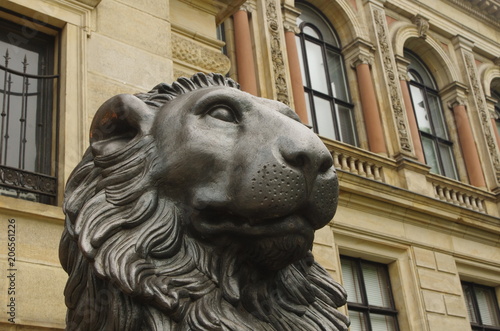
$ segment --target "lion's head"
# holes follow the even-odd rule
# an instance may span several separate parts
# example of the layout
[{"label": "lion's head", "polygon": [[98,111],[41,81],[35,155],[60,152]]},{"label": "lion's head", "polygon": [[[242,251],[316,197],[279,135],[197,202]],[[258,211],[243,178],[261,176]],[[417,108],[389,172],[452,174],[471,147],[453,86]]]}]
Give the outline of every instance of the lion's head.
[{"label": "lion's head", "polygon": [[217,74],[196,74],[191,79],[181,78],[171,85],[159,84],[151,92],[135,95],[118,95],[105,102],[97,112],[91,126],[90,147],[68,181],[64,206],[66,224],[60,247],[60,261],[70,276],[65,290],[68,330],[347,330],[347,319],[335,309],[345,303],[345,292],[313,259],[311,252],[314,231],[327,224],[336,212],[338,185],[330,154],[316,135],[303,125],[293,111],[284,104],[252,96],[239,90],[236,83]]}]

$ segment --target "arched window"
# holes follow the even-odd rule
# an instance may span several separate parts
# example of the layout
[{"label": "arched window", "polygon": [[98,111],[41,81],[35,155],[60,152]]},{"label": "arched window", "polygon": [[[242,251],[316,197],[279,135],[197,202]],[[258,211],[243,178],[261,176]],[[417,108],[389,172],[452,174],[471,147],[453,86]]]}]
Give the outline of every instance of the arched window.
[{"label": "arched window", "polygon": [[353,109],[348,88],[343,58],[341,54],[339,41],[333,29],[327,20],[313,8],[303,3],[299,3],[295,5],[302,11],[296,22],[301,32],[296,36],[301,66],[301,71],[303,79],[308,116],[308,120],[316,132],[323,136],[331,139],[338,140],[354,145],[358,144],[354,118]]},{"label": "arched window", "polygon": [[452,148],[453,143],[450,140],[444,117],[440,99],[438,95],[437,86],[429,71],[420,59],[414,54],[406,50],[404,54],[405,58],[409,60],[408,73],[410,80],[408,84],[416,117],[422,144],[427,165],[431,167],[431,172],[443,175],[454,179],[458,179]]}]

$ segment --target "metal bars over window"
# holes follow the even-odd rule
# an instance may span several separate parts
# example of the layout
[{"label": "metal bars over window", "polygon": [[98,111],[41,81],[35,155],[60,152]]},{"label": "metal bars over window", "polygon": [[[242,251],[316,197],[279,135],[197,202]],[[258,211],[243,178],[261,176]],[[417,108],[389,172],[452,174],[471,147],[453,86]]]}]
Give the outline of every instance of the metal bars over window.
[{"label": "metal bars over window", "polygon": [[341,264],[343,279],[343,285],[347,292],[348,296],[348,303],[349,317],[351,321],[350,331],[398,331],[397,310],[395,309],[389,277],[386,265],[348,257],[341,256]]},{"label": "metal bars over window", "polygon": [[37,30],[35,24],[25,19],[23,25],[0,19],[0,194],[50,204],[55,204],[57,185],[55,165],[56,150],[55,119],[57,112],[57,97],[59,78],[55,73],[55,37]]}]

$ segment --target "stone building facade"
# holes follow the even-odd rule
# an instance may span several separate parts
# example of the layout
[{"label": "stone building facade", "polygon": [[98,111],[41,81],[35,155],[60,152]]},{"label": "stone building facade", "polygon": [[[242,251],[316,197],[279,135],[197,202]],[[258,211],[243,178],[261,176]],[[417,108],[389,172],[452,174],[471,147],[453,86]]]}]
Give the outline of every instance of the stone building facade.
[{"label": "stone building facade", "polygon": [[332,153],[341,188],[338,211],[330,225],[317,232],[313,249],[316,258],[350,293],[348,308],[353,330],[453,331],[480,330],[500,330],[499,300],[500,296],[500,0],[63,0],[12,0],[0,3],[0,102],[2,107],[0,121],[0,277],[0,330],[55,330],[64,329],[65,309],[63,294],[66,276],[58,261],[58,246],[64,220],[61,208],[65,181],[89,144],[87,134],[93,114],[102,102],[114,94],[144,92],[159,82],[168,82],[200,71],[227,74],[240,83],[246,92],[287,103],[318,133]]}]

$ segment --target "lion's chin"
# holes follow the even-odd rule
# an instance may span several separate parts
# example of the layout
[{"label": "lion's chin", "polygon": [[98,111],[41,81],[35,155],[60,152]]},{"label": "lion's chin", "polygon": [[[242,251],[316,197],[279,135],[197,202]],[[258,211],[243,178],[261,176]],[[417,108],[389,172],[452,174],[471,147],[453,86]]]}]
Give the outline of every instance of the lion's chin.
[{"label": "lion's chin", "polygon": [[311,248],[314,237],[314,230],[307,219],[298,215],[291,215],[261,220],[250,220],[238,218],[232,215],[224,217],[220,215],[192,219],[191,224],[195,235],[210,244],[218,246],[231,246],[237,248],[243,256],[246,256],[248,261],[265,269],[278,270],[304,257]]},{"label": "lion's chin", "polygon": [[305,257],[311,248],[312,239],[303,235],[290,234],[288,235],[263,238],[247,242],[243,254],[246,255],[248,260],[257,266],[267,270],[279,270]]}]

